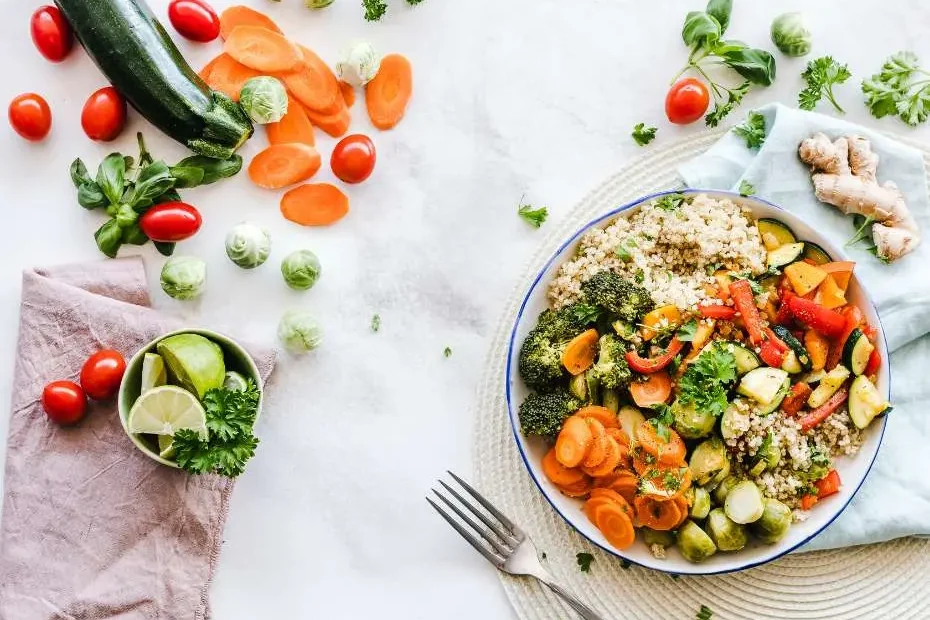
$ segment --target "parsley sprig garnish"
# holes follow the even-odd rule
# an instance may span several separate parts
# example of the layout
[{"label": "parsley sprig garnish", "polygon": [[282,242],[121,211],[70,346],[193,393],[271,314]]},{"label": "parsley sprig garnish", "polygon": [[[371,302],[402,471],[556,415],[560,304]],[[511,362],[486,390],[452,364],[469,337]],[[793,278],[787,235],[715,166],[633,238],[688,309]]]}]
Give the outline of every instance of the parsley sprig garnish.
[{"label": "parsley sprig garnish", "polygon": [[677,210],[684,202],[686,197],[680,193],[671,193],[673,194],[668,194],[656,201],[655,205],[656,207],[669,212]]},{"label": "parsley sprig garnish", "polygon": [[735,358],[731,352],[719,346],[711,346],[704,350],[686,369],[679,382],[679,398],[682,404],[692,404],[699,410],[709,412],[716,416],[722,415],[728,404],[728,392],[737,377]]},{"label": "parsley sprig garnish", "polygon": [[580,552],[576,554],[576,561],[579,567],[582,572],[590,572],[591,565],[594,560],[594,555],[584,552]]},{"label": "parsley sprig garnish", "polygon": [[841,84],[847,81],[852,76],[846,64],[840,64],[832,56],[824,56],[810,61],[801,76],[807,83],[807,87],[798,94],[799,107],[804,110],[813,110],[819,101],[824,97],[830,102],[839,113],[846,113],[837,102],[833,92],[834,85]]},{"label": "parsley sprig garnish", "polygon": [[880,71],[862,82],[862,91],[866,98],[866,104],[873,116],[880,118],[889,115],[896,115],[903,121],[912,126],[924,122],[930,114],[930,72],[921,68],[919,59],[913,52],[901,51],[888,58]]},{"label": "parsley sprig garnish", "polygon": [[644,123],[637,123],[634,127],[631,135],[636,143],[641,146],[645,146],[652,142],[655,139],[657,131],[657,127],[646,127]]},{"label": "parsley sprig garnish", "polygon": [[546,221],[548,215],[548,211],[546,207],[542,207],[534,209],[532,205],[523,202],[523,197],[521,197],[518,209],[518,215],[528,224],[535,228],[540,228],[542,224]]},{"label": "parsley sprig garnish", "polygon": [[741,125],[734,127],[733,133],[746,141],[747,148],[752,149],[759,149],[765,141],[766,131],[765,117],[760,113],[756,111],[750,111],[745,120]]}]

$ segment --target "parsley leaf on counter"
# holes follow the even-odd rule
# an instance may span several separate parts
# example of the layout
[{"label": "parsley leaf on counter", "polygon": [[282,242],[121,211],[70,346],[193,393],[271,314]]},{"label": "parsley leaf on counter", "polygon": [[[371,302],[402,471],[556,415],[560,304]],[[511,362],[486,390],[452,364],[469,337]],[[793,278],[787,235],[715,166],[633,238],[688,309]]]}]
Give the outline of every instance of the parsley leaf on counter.
[{"label": "parsley leaf on counter", "polygon": [[753,185],[745,180],[741,180],[738,190],[740,195],[744,197],[747,197],[755,194],[755,189]]},{"label": "parsley leaf on counter", "polygon": [[452,351],[451,347],[446,347],[443,352],[444,358],[448,358],[452,356]]},{"label": "parsley leaf on counter", "polygon": [[752,85],[751,81],[748,80],[730,89],[725,89],[727,95],[727,99],[725,103],[717,103],[713,111],[709,113],[705,116],[705,124],[710,127],[715,127],[734,109],[740,104]]},{"label": "parsley leaf on counter", "polygon": [[370,21],[377,21],[381,19],[387,10],[387,4],[382,0],[362,0],[362,4],[365,9],[365,20]]},{"label": "parsley leaf on counter", "polygon": [[702,604],[699,610],[696,615],[696,620],[711,620],[713,615],[713,611],[708,607]]},{"label": "parsley leaf on counter", "polygon": [[371,327],[371,331],[376,333],[380,331],[381,325],[381,317],[378,313],[372,316],[370,327]]},{"label": "parsley leaf on counter", "polygon": [[833,86],[847,81],[852,75],[845,64],[840,64],[830,56],[824,56],[810,61],[801,76],[807,83],[807,87],[800,92],[798,98],[800,108],[804,110],[813,110],[819,101],[825,96],[838,112],[845,113],[834,97]]},{"label": "parsley leaf on counter", "polygon": [[722,415],[728,404],[727,392],[737,377],[735,359],[732,353],[719,346],[711,346],[706,349],[688,366],[679,382],[681,404],[693,404],[700,410],[707,411],[718,417]]},{"label": "parsley leaf on counter", "polygon": [[754,149],[759,149],[765,141],[766,133],[765,117],[757,111],[750,111],[743,124],[736,126],[733,130],[734,134],[745,139],[747,148]]},{"label": "parsley leaf on counter", "polygon": [[632,133],[633,140],[639,145],[642,146],[648,145],[656,137],[657,127],[645,127],[644,123],[639,123],[634,126]]},{"label": "parsley leaf on counter", "polygon": [[523,197],[521,197],[520,203],[518,209],[518,215],[527,223],[535,228],[539,228],[546,220],[548,215],[548,211],[546,207],[541,207],[535,210],[532,205],[523,203]]},{"label": "parsley leaf on counter", "polygon": [[880,71],[862,82],[862,91],[866,98],[866,104],[871,114],[878,119],[888,115],[896,115],[903,121],[912,126],[924,122],[930,113],[930,72],[921,69],[919,59],[913,52],[901,51],[888,58]]},{"label": "parsley leaf on counter", "polygon": [[576,560],[579,567],[582,572],[590,572],[590,568],[591,564],[594,560],[594,556],[585,552],[581,552],[576,554]]}]

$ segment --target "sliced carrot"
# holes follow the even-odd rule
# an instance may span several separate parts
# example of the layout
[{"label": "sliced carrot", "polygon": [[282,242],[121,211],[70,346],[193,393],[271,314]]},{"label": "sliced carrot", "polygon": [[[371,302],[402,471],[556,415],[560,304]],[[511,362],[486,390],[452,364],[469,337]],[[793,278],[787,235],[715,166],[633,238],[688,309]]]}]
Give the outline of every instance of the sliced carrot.
[{"label": "sliced carrot", "polygon": [[609,437],[604,427],[600,422],[593,418],[586,418],[585,420],[591,431],[593,439],[591,446],[582,463],[582,467],[593,468],[601,464],[606,457],[610,446]]},{"label": "sliced carrot", "polygon": [[350,84],[340,80],[338,83],[346,107],[350,108],[354,105],[356,98],[355,88]]},{"label": "sliced carrot", "polygon": [[269,146],[255,156],[249,166],[248,172],[251,180],[258,186],[269,189],[279,189],[309,179],[318,171],[321,165],[321,158],[319,153],[314,147],[299,143],[286,143]]},{"label": "sliced carrot", "polygon": [[241,25],[231,31],[224,44],[224,51],[240,63],[262,72],[281,72],[292,71],[301,63],[302,57],[300,49],[281,34],[263,27],[247,25]]},{"label": "sliced carrot", "polygon": [[593,441],[593,437],[590,427],[584,419],[573,416],[565,420],[557,438],[555,446],[556,457],[560,463],[567,467],[577,467],[582,463],[588,452]]},{"label": "sliced carrot", "polygon": [[642,494],[661,500],[666,500],[681,496],[692,486],[692,476],[690,468],[684,465],[663,465],[658,463],[647,468],[641,475],[640,487]]},{"label": "sliced carrot", "polygon": [[624,510],[615,503],[605,503],[592,510],[592,520],[610,544],[618,549],[626,549],[635,542],[635,531],[632,521]]},{"label": "sliced carrot", "polygon": [[265,125],[270,144],[300,143],[315,147],[315,139],[313,127],[302,106],[294,98],[289,98],[288,108],[287,112],[281,120],[275,123]]},{"label": "sliced carrot", "polygon": [[557,485],[557,488],[566,496],[575,498],[588,496],[592,488],[592,480],[588,477],[586,477],[578,482],[571,485],[564,485],[566,486]]},{"label": "sliced carrot", "polygon": [[682,517],[682,512],[678,504],[673,501],[659,501],[644,495],[638,495],[634,500],[634,508],[638,523],[657,531],[669,531],[678,525]]},{"label": "sliced carrot", "polygon": [[804,345],[809,355],[811,363],[811,369],[815,371],[824,369],[830,348],[829,340],[825,337],[819,334],[816,330],[808,329],[804,335]]},{"label": "sliced carrot", "polygon": [[650,421],[646,420],[637,429],[636,435],[638,442],[646,452],[656,458],[659,464],[672,465],[679,465],[683,463],[686,455],[686,445],[678,433],[672,429],[668,429],[668,440],[660,436],[656,427]]},{"label": "sliced carrot", "polygon": [[340,137],[346,133],[352,119],[347,107],[342,104],[338,111],[333,114],[327,115],[319,113],[309,108],[305,107],[305,111],[309,119],[313,125],[319,128],[332,137]]},{"label": "sliced carrot", "polygon": [[589,405],[579,409],[575,414],[584,418],[592,418],[596,419],[603,425],[605,429],[619,429],[619,419],[616,413],[605,407],[593,405]]},{"label": "sliced carrot", "polygon": [[413,85],[411,64],[404,56],[397,54],[389,54],[382,59],[378,74],[365,86],[366,104],[369,116],[374,126],[383,130],[391,129],[402,119],[412,94]]},{"label": "sliced carrot", "polygon": [[[223,53],[208,64],[209,72],[201,76],[212,89],[224,93],[234,101],[238,102],[242,87],[247,81],[260,75],[258,71],[243,65],[227,54]],[[201,72],[207,71],[206,66]]]},{"label": "sliced carrot", "polygon": [[563,351],[561,358],[562,364],[570,374],[575,375],[580,374],[592,366],[597,352],[598,334],[595,329],[588,329],[568,342]]},{"label": "sliced carrot", "polygon": [[631,440],[627,433],[621,428],[617,427],[618,428],[609,427],[606,432],[620,444],[629,447],[631,444]]},{"label": "sliced carrot", "polygon": [[632,520],[634,517],[634,512],[631,506],[624,497],[615,491],[605,488],[593,488],[590,493],[590,500],[597,500],[602,499],[620,506],[628,515]]},{"label": "sliced carrot", "polygon": [[568,468],[561,464],[556,457],[554,448],[551,448],[543,458],[541,463],[543,472],[552,483],[560,487],[568,487],[586,480],[587,476],[578,469]]},{"label": "sliced carrot", "polygon": [[324,226],[334,224],[349,212],[349,198],[338,188],[325,182],[317,184],[306,184],[290,190],[281,198],[280,209],[285,218],[295,223],[306,226]]},{"label": "sliced carrot", "polygon": [[690,510],[690,506],[687,500],[683,495],[679,495],[672,500],[670,500],[675,502],[679,509],[682,515],[679,521],[675,526],[675,530],[684,523],[688,519]]},{"label": "sliced carrot", "polygon": [[637,492],[639,484],[638,476],[629,470],[618,470],[617,476],[607,488],[611,489],[619,494],[629,502],[632,502]]},{"label": "sliced carrot", "polygon": [[215,64],[217,64],[224,54],[220,54],[209,62],[202,68],[198,72],[198,76],[207,83],[210,74]]},{"label": "sliced carrot", "polygon": [[264,28],[280,34],[282,31],[270,17],[246,6],[238,5],[225,9],[220,15],[220,36],[223,40],[227,39],[232,31],[239,26],[255,26]]},{"label": "sliced carrot", "polygon": [[607,436],[608,448],[602,461],[597,465],[593,467],[582,467],[582,471],[593,477],[605,476],[613,471],[620,465],[622,458],[621,446],[612,438]]},{"label": "sliced carrot", "polygon": [[298,49],[300,53],[300,63],[290,71],[278,74],[289,91],[302,103],[313,111],[326,115],[336,114],[345,104],[337,79],[327,64],[314,52],[308,48],[298,45]]},{"label": "sliced carrot", "polygon": [[666,371],[661,371],[645,375],[645,381],[633,381],[629,386],[630,394],[637,406],[642,407],[649,407],[666,402],[671,394],[672,386],[671,378]]}]

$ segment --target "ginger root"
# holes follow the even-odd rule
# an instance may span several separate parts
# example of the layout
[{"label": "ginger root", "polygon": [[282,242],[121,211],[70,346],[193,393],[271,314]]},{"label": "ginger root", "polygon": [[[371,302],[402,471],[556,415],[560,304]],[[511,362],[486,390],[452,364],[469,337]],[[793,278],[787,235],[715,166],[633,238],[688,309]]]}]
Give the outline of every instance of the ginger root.
[{"label": "ginger root", "polygon": [[816,197],[823,202],[835,206],[844,214],[860,214],[876,221],[872,226],[872,234],[877,256],[881,259],[889,262],[897,259],[915,249],[920,241],[919,229],[905,202],[905,197],[894,182],[879,183],[876,176],[880,157],[872,151],[868,140],[860,136],[841,137],[832,142],[825,134],[818,133],[800,142],[799,158],[813,169],[812,179]]}]

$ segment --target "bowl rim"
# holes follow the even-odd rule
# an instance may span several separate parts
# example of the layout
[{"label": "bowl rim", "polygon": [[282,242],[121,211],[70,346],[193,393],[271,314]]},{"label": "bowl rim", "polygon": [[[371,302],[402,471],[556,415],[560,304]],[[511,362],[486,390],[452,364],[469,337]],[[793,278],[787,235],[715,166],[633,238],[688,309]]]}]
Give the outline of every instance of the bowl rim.
[{"label": "bowl rim", "polygon": [[[509,336],[505,374],[505,392],[511,431],[526,470],[539,492],[550,506],[565,523],[590,543],[611,555],[634,565],[664,573],[678,575],[716,575],[737,572],[770,563],[803,546],[818,536],[842,514],[856,495],[869,475],[882,445],[889,415],[882,416],[880,433],[874,453],[862,477],[846,501],[833,516],[814,532],[799,542],[768,558],[737,566],[713,570],[696,570],[692,571],[668,570],[644,564],[624,555],[621,551],[599,543],[573,524],[572,520],[564,514],[549,496],[530,463],[523,444],[514,409],[511,379],[515,355],[515,342],[528,302],[542,279],[563,252],[590,229],[645,203],[669,194],[709,194],[733,198],[739,201],[756,201],[803,221],[801,217],[772,202],[754,195],[746,196],[733,191],[701,188],[684,188],[677,190],[664,190],[643,196],[621,205],[589,221],[568,237],[549,257],[533,279],[520,304]],[[885,352],[887,352],[887,341],[877,307],[864,284],[857,280],[862,294],[874,311],[878,320]],[[886,396],[890,399],[892,377],[889,367]],[[849,260],[842,250],[837,253],[839,259]],[[693,564],[697,568],[703,564]]]},{"label": "bowl rim", "polygon": [[256,382],[259,392],[259,401],[255,421],[257,423],[262,411],[264,395],[260,372],[254,359],[247,349],[234,339],[223,333],[204,328],[183,328],[164,333],[151,340],[137,350],[128,361],[122,378],[117,396],[117,412],[124,432],[138,450],[150,458],[165,466],[180,469],[179,465],[175,462],[162,457],[147,446],[134,434],[129,431],[127,423],[128,410],[124,412],[124,403],[127,387],[126,378],[132,369],[141,364],[145,353],[151,352],[158,342],[171,336],[188,333],[200,335],[217,342],[218,345],[231,347],[245,361],[252,379]]}]

